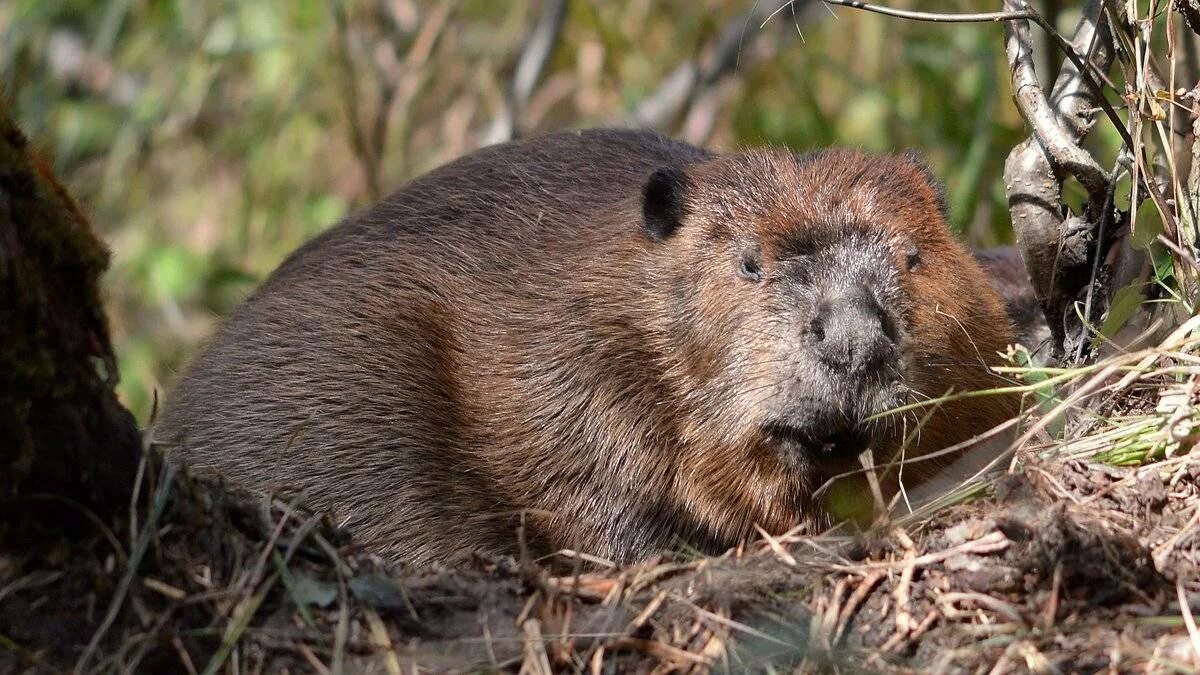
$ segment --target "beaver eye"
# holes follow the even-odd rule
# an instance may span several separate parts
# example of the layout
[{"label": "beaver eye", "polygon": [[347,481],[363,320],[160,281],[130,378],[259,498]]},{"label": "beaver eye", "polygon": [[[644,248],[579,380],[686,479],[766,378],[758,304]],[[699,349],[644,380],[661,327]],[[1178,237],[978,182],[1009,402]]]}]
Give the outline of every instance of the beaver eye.
[{"label": "beaver eye", "polygon": [[910,244],[906,252],[906,264],[908,271],[914,271],[922,262],[919,248],[914,244]]},{"label": "beaver eye", "polygon": [[754,282],[758,282],[762,280],[761,260],[756,252],[745,252],[741,258],[738,270],[738,276],[746,280]]}]

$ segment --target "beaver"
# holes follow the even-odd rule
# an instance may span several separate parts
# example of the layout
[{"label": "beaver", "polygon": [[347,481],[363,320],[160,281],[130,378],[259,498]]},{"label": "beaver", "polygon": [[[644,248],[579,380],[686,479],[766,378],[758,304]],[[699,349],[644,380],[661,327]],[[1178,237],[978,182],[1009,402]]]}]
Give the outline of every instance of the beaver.
[{"label": "beaver", "polygon": [[[593,129],[486,147],[423,176],[300,247],[232,314],[174,389],[154,435],[178,461],[252,491],[302,490],[314,506],[331,509],[356,538],[389,559],[418,565],[453,562],[473,553],[543,555],[566,548],[625,563],[681,545],[717,553],[766,531],[827,525],[831,516],[817,489],[869,447],[882,460],[950,446],[1007,419],[1019,410],[1013,397],[981,397],[888,416],[885,412],[905,402],[998,384],[986,367],[1013,338],[1003,304],[976,262],[948,231],[938,184],[919,158],[834,149],[798,154],[776,148],[717,155],[647,131]],[[906,469],[911,480],[931,461]]]}]

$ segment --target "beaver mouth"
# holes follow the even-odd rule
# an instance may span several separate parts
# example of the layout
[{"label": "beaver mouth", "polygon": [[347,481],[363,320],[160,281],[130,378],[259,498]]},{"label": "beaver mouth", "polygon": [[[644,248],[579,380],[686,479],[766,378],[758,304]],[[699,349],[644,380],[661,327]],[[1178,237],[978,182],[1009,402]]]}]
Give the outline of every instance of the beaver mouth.
[{"label": "beaver mouth", "polygon": [[792,462],[832,471],[841,471],[853,465],[856,459],[876,439],[866,423],[849,423],[814,426],[798,426],[782,421],[772,421],[765,425],[765,434],[777,443],[784,457]]}]

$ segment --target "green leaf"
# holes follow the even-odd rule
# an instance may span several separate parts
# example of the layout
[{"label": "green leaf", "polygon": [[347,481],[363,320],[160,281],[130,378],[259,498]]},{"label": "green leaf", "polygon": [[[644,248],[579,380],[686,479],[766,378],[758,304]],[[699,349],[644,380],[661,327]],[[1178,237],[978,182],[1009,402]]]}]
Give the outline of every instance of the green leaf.
[{"label": "green leaf", "polygon": [[1102,335],[1111,339],[1130,319],[1143,302],[1141,283],[1136,283],[1119,289],[1116,293],[1108,310],[1108,314],[1099,330]]},{"label": "green leaf", "polygon": [[1131,234],[1131,243],[1136,249],[1146,250],[1156,241],[1158,236],[1163,232],[1163,224],[1161,216],[1153,202],[1148,200],[1139,206]]}]

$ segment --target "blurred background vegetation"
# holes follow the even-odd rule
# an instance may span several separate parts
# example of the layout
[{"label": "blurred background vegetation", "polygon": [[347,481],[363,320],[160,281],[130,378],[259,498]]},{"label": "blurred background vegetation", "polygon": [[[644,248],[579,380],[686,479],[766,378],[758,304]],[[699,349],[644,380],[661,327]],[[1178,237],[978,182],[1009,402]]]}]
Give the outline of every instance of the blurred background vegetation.
[{"label": "blurred background vegetation", "polygon": [[[514,66],[542,9],[542,2],[367,0],[302,2],[290,0],[4,0],[0,2],[0,86],[22,126],[93,219],[115,254],[105,287],[122,373],[121,396],[142,421],[213,325],[299,244],[403,181],[481,145],[504,105]],[[711,45],[731,25],[742,31],[735,72],[715,83],[690,109],[659,124],[663,130],[718,149],[777,143],[799,150],[838,143],[885,151],[918,148],[946,183],[953,224],[974,245],[991,245],[1011,237],[1001,178],[1004,157],[1027,133],[1010,99],[1000,25],[918,24],[810,2],[800,11],[782,10],[765,23],[743,19],[755,0],[572,0],[549,62],[519,121],[523,133],[624,122],[683,63],[711,58]],[[893,0],[893,6],[942,11],[991,11],[1000,3]],[[1037,4],[1069,32],[1076,16],[1049,0]],[[1095,142],[1114,143],[1102,124]]]}]

